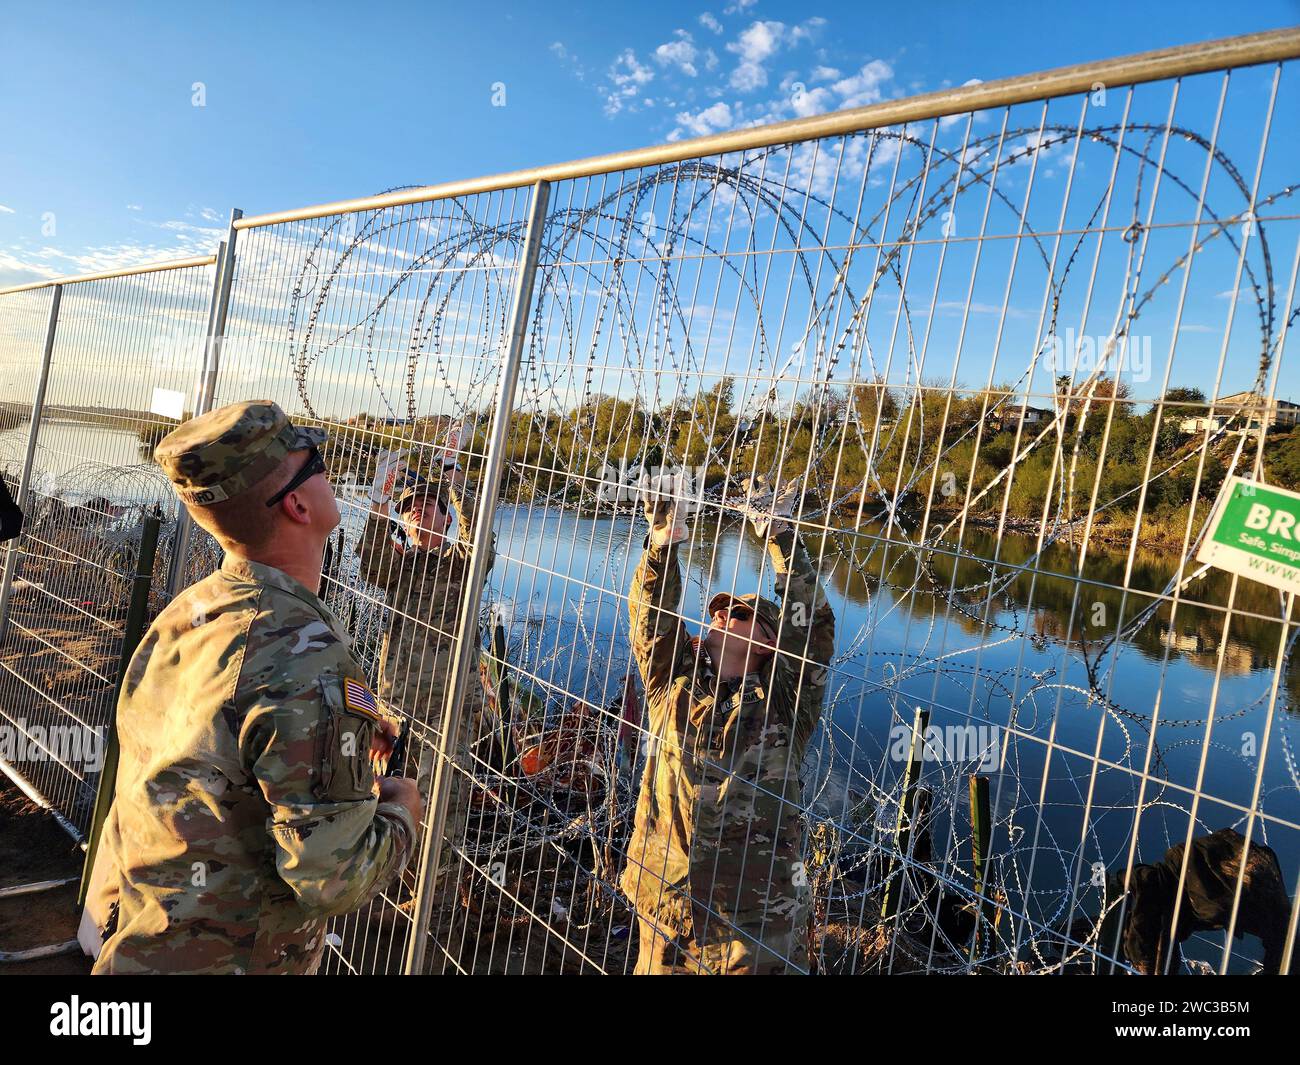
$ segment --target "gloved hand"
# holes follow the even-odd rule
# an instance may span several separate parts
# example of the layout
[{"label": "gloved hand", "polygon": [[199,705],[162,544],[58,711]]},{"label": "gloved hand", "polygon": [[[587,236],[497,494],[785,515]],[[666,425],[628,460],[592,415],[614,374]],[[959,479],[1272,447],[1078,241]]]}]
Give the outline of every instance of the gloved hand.
[{"label": "gloved hand", "polygon": [[681,542],[689,536],[689,529],[685,519],[697,509],[687,479],[681,474],[660,474],[643,478],[639,488],[645,514],[650,527],[650,541],[660,546],[666,546]]},{"label": "gloved hand", "polygon": [[433,453],[429,462],[430,477],[441,486],[460,486],[464,484],[464,472],[458,461],[459,450],[465,427],[461,424],[456,424],[449,432],[440,450]]},{"label": "gloved hand", "polygon": [[[380,505],[386,502],[404,487],[405,476],[409,474],[406,465],[407,451],[393,450],[381,453],[376,464],[376,474],[370,490],[370,498],[373,503]],[[404,483],[399,483],[400,478]]]},{"label": "gloved hand", "polygon": [[764,539],[782,534],[792,528],[791,517],[801,495],[797,482],[793,479],[785,483],[769,482],[765,475],[751,479],[746,500],[740,509],[745,515],[759,538]]}]

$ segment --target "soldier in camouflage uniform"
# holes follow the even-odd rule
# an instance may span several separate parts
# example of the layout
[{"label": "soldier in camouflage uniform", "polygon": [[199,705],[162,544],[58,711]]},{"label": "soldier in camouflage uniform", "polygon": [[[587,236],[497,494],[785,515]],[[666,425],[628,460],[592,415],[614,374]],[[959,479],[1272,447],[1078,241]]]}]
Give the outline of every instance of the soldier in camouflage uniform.
[{"label": "soldier in camouflage uniform", "polygon": [[[438,734],[456,649],[456,633],[470,565],[474,498],[465,488],[463,474],[449,452],[438,461],[438,474],[428,478],[416,472],[380,471],[371,494],[372,507],[357,548],[362,578],[385,591],[390,618],[381,643],[377,690],[387,705],[404,710],[429,730],[430,746],[420,753],[416,774],[421,794],[432,808],[430,792],[435,767],[432,740]],[[459,839],[464,830],[471,793],[471,739],[480,729],[483,702],[481,685],[474,676],[466,690],[460,733],[452,747],[459,768],[453,771],[445,829],[447,838]],[[451,885],[450,876],[457,864],[451,848],[445,848],[438,874],[440,894]],[[388,497],[396,489],[390,511],[403,525],[405,544],[394,543],[389,531]],[[447,537],[453,514],[458,522],[455,539]],[[493,565],[493,548],[489,546],[487,570]]]},{"label": "soldier in camouflage uniform", "polygon": [[682,587],[677,544],[688,535],[675,504],[653,494],[646,504],[651,531],[628,597],[633,649],[646,689],[648,755],[621,886],[639,913],[638,974],[763,974],[808,971],[808,890],[801,864],[801,762],[819,718],[834,642],[834,620],[816,571],[790,522],[772,516],[790,514],[790,491],[763,508],[758,502],[749,511],[756,531],[767,543],[781,605],[755,595],[716,594],[709,603],[710,629],[696,645],[678,614]]},{"label": "soldier in camouflage uniform", "polygon": [[325,439],[319,430],[295,428],[276,404],[255,400],[225,407],[182,424],[158,445],[155,455],[198,524],[214,534],[227,553],[220,569],[177,596],[151,625],[130,663],[116,712],[120,754],[114,801],[101,840],[93,911],[108,915],[95,973],[311,973],[320,965],[328,918],[362,906],[402,871],[414,847],[420,803],[413,781],[375,776],[375,764],[390,746],[393,729],[382,717],[351,652],[346,631],[317,596],[322,550],[339,514],[316,447]]}]

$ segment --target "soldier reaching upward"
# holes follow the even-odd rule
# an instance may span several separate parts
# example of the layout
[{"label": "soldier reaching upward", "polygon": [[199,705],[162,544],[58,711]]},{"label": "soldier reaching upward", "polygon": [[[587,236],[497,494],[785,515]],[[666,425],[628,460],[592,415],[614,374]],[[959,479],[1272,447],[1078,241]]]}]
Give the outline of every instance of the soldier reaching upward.
[{"label": "soldier reaching upward", "polygon": [[298,428],[270,401],[250,401],[221,408],[187,422],[165,437],[154,454],[197,523],[213,534],[226,552],[221,569],[178,595],[150,626],[129,666],[116,712],[120,751],[115,799],[106,824],[95,879],[99,885],[92,911],[108,915],[95,973],[307,973],[317,970],[324,947],[326,919],[361,906],[401,872],[412,852],[422,807],[414,780],[375,776],[374,764],[390,750],[394,728],[379,712],[341,624],[318,597],[322,552],[340,514],[317,447],[325,440],[320,430]]},{"label": "soldier reaching upward", "polygon": [[[380,648],[378,692],[385,704],[403,709],[433,736],[440,726],[456,648],[456,633],[469,570],[474,499],[465,489],[463,473],[453,459],[454,440],[436,463],[439,471],[434,478],[401,469],[396,463],[378,471],[371,493],[372,508],[357,548],[362,578],[386,592],[390,617]],[[469,793],[469,742],[478,727],[482,708],[482,691],[476,678],[467,688],[460,735],[452,746],[458,767],[453,773],[446,825],[446,833],[454,839],[463,828]],[[419,758],[416,774],[421,794],[428,801],[435,759],[427,753]],[[389,533],[390,512],[401,521],[406,543],[395,544]],[[449,847],[437,875],[444,887],[455,860]],[[448,538],[453,515],[458,523],[455,539]]]},{"label": "soldier reaching upward", "polygon": [[801,764],[810,737],[820,717],[828,667],[834,648],[834,619],[815,570],[789,518],[795,496],[788,490],[753,501],[747,509],[756,534],[767,542],[781,605],[755,595],[714,594],[708,605],[710,626],[696,647],[678,614],[682,587],[677,548],[688,532],[676,502],[658,489],[645,500],[650,532],[629,595],[632,644],[646,691],[648,755],[621,887],[639,912],[638,974],[764,974],[807,970],[807,890],[801,867]]}]

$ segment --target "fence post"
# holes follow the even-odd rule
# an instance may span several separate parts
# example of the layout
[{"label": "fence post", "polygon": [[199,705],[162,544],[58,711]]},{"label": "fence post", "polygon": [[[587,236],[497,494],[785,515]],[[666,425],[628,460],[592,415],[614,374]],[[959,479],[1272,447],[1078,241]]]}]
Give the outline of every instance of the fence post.
[{"label": "fence post", "polygon": [[[218,249],[209,313],[203,363],[195,390],[194,416],[206,413],[213,403],[222,344],[225,336],[236,253],[237,230],[234,224],[244,213],[237,208],[232,210],[227,236]],[[187,509],[177,503],[177,518],[165,586],[168,598],[174,597],[180,589],[192,534],[193,523]]]},{"label": "fence post", "polygon": [[501,483],[515,391],[532,301],[532,294],[549,199],[549,182],[539,181],[532,186],[532,199],[511,312],[511,331],[499,379],[493,425],[480,486],[478,511],[473,531],[469,573],[458,624],[459,642],[453,662],[431,789],[431,808],[426,811],[415,905],[415,915],[404,968],[406,975],[423,972],[430,910],[442,848],[449,794],[455,770],[450,764],[455,755],[454,738],[458,734],[465,695],[471,679],[477,677],[478,621],[480,601],[486,574],[486,556],[492,540],[495,512]]},{"label": "fence post", "polygon": [[109,730],[86,844],[86,852],[77,903],[78,907],[84,906],[103,826],[113,799],[119,751],[116,726],[116,706],[131,659],[142,638],[148,618],[148,604],[155,562],[161,519],[155,514],[146,514],[141,534],[117,672]]},{"label": "fence post", "polygon": [[[53,285],[37,387],[35,392],[27,447],[16,501],[26,523],[31,490],[31,482],[59,315],[63,285]],[[21,533],[7,545],[2,581],[0,579],[0,645],[7,635],[12,595],[12,585],[20,547],[25,538]]]},{"label": "fence post", "polygon": [[969,775],[969,795],[971,814],[972,836],[973,886],[975,896],[975,927],[970,950],[970,959],[972,963],[977,959],[981,947],[983,926],[987,919],[989,904],[986,897],[990,891],[988,867],[992,824],[988,778],[974,773]]},{"label": "fence post", "polygon": [[[902,892],[902,882],[909,856],[911,835],[917,819],[913,801],[913,794],[922,771],[925,737],[929,721],[929,711],[918,707],[914,716],[909,759],[902,786],[896,832],[896,853],[889,863],[889,873],[886,878],[885,893],[881,908],[881,920],[886,920],[893,915]],[[894,879],[895,870],[899,876]]]}]

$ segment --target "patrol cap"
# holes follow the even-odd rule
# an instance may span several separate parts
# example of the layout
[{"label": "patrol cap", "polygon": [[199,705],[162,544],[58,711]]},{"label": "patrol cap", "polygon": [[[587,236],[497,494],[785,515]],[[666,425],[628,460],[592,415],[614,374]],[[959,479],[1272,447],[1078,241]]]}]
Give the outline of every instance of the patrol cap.
[{"label": "patrol cap", "polygon": [[754,614],[770,631],[774,638],[779,635],[781,628],[781,615],[779,606],[773,601],[763,598],[754,593],[736,596],[726,592],[722,592],[714,595],[708,602],[707,611],[709,617],[721,609],[728,608],[733,604],[740,604],[749,608]]},{"label": "patrol cap", "polygon": [[230,404],[189,420],[168,434],[155,448],[154,456],[184,503],[207,506],[241,495],[275,470],[289,453],[318,446],[326,441],[326,433],[321,429],[296,427],[277,404],[269,400],[249,400]]},{"label": "patrol cap", "polygon": [[399,513],[403,512],[411,502],[419,498],[430,496],[440,497],[433,484],[421,474],[415,474],[404,489],[396,496],[393,502],[393,509]]},{"label": "patrol cap", "polygon": [[393,508],[396,513],[402,513],[410,503],[419,498],[433,496],[442,506],[444,510],[448,509],[446,501],[437,484],[419,473],[413,473],[406,486],[396,497],[393,502]]}]

